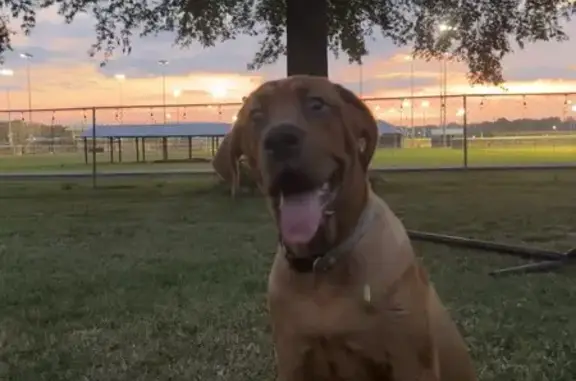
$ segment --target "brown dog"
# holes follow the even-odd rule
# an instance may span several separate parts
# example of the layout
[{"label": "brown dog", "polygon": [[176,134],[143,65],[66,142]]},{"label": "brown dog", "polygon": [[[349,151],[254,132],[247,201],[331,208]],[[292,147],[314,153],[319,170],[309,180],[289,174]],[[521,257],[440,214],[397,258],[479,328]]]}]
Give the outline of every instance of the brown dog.
[{"label": "brown dog", "polygon": [[371,191],[367,178],[367,168],[373,154],[377,139],[376,122],[364,104],[349,91],[321,77],[295,76],[286,79],[265,83],[250,95],[239,113],[237,122],[230,135],[229,159],[233,161],[242,152],[251,167],[258,171],[261,190],[265,192],[279,231],[280,242],[269,279],[268,300],[271,315],[279,381],[472,381],[476,379],[466,345],[415,256],[403,225],[385,203]]}]

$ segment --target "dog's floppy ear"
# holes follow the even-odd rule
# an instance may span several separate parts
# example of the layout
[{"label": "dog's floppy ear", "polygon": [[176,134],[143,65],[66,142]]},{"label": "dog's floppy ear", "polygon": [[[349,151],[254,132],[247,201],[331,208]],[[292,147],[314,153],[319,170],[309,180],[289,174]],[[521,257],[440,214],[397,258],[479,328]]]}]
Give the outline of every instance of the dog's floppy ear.
[{"label": "dog's floppy ear", "polygon": [[352,134],[355,138],[362,166],[367,169],[375,151],[378,141],[378,130],[377,123],[371,112],[362,100],[356,96],[353,92],[335,83],[336,90],[343,101],[350,106],[343,114],[346,124],[351,130]]},{"label": "dog's floppy ear", "polygon": [[240,178],[239,162],[242,155],[242,151],[240,147],[240,140],[234,136],[234,127],[224,138],[217,151],[212,163],[214,170],[223,180],[231,185],[231,193],[232,197],[235,197],[236,192],[239,187],[240,182]]}]

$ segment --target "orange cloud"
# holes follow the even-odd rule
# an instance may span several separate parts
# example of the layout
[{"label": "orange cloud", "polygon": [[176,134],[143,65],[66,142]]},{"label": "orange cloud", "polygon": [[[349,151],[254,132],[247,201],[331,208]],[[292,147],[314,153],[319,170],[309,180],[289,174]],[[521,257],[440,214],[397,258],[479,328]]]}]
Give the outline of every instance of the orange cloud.
[{"label": "orange cloud", "polygon": [[[53,60],[49,63],[33,65],[31,73],[33,108],[82,107],[126,105],[156,105],[134,109],[111,109],[98,111],[97,123],[146,123],[163,121],[204,120],[231,121],[238,110],[236,106],[218,106],[218,103],[240,102],[243,97],[267,78],[257,73],[213,72],[209,70],[196,71],[180,75],[167,75],[166,80],[166,109],[162,106],[163,98],[162,78],[158,75],[138,78],[127,77],[123,82],[104,74],[98,69],[98,60],[87,58],[79,61]],[[362,66],[345,64],[341,60],[331,67],[331,78],[338,82],[363,84],[363,97],[393,97],[397,99],[368,102],[375,115],[392,123],[406,125],[413,121],[417,124],[438,123],[442,109],[440,100],[434,96],[439,93],[440,66],[439,62],[406,61],[407,51],[399,51],[384,59],[368,58]],[[506,96],[503,89],[491,86],[469,86],[466,77],[466,66],[451,61],[448,65],[448,94],[468,94],[466,113],[469,122],[505,117],[511,119],[525,117],[538,118],[548,116],[568,117],[575,114],[570,105],[576,103],[576,96]],[[506,84],[509,93],[576,92],[576,80],[542,79],[533,81],[511,81]],[[25,71],[21,69],[12,77],[0,77],[0,87],[8,88],[11,109],[25,109],[29,106]],[[90,109],[76,111],[38,112],[33,114],[34,120],[51,123],[53,118],[56,123],[87,124],[91,121]],[[50,45],[51,51],[65,53],[72,49],[87,49],[86,39],[71,37],[57,37]],[[463,117],[463,100],[450,98],[446,103],[447,121],[461,122]],[[409,100],[411,75],[415,79],[414,95],[428,98],[412,102]],[[213,107],[177,107],[175,104],[214,103]],[[29,116],[11,113],[11,119]],[[482,94],[500,94],[500,96],[483,98]],[[28,43],[27,39],[18,37],[20,44]],[[4,103],[0,108],[6,109],[8,105]]]},{"label": "orange cloud", "polygon": [[[153,105],[155,106],[123,110],[121,114],[124,122],[140,123],[163,120],[163,86],[161,77],[133,78],[128,77],[121,81],[116,78],[106,76],[99,72],[95,64],[84,63],[62,67],[45,65],[34,66],[31,75],[33,109],[39,109],[86,107],[86,111],[35,112],[32,120],[51,124],[52,116],[56,119],[55,123],[81,123],[91,107],[130,105]],[[216,103],[225,103],[240,102],[242,98],[262,82],[263,78],[257,75],[245,75],[233,73],[224,73],[196,72],[186,75],[166,77],[166,115],[169,120],[197,119],[230,121],[237,111],[230,107],[218,107]],[[25,73],[21,72],[11,78],[7,78],[5,85],[16,89],[9,91],[10,109],[28,109],[28,96]],[[114,123],[119,121],[119,109],[111,109],[98,111],[100,123]],[[177,108],[174,104],[215,103],[213,108]],[[28,118],[27,112],[21,113],[12,113],[11,118],[16,119],[22,116]]]},{"label": "orange cloud", "polygon": [[[554,79],[543,79],[532,81],[510,81],[505,84],[505,89],[493,86],[471,86],[466,79],[466,67],[460,63],[450,62],[448,68],[447,94],[467,94],[465,111],[462,98],[449,98],[445,101],[446,117],[448,122],[463,123],[464,112],[469,123],[505,118],[510,119],[556,117],[562,118],[576,117],[573,107],[576,103],[576,80]],[[409,64],[404,58],[406,54],[400,53],[379,61],[374,61],[363,67],[364,87],[372,81],[380,81],[381,85],[370,91],[364,91],[363,98],[394,98],[367,102],[376,117],[398,125],[408,125],[439,124],[442,104],[438,96],[440,92],[440,70],[438,62],[415,61],[413,74]],[[411,74],[415,80],[428,80],[426,85],[415,85],[414,96],[426,98],[410,101],[410,80]],[[342,76],[336,79],[343,82],[353,82],[359,80],[354,72],[341,71]],[[401,86],[386,86],[387,81],[391,82],[402,80]],[[541,95],[541,93],[561,93],[558,95]],[[518,93],[527,95],[509,95]]]}]

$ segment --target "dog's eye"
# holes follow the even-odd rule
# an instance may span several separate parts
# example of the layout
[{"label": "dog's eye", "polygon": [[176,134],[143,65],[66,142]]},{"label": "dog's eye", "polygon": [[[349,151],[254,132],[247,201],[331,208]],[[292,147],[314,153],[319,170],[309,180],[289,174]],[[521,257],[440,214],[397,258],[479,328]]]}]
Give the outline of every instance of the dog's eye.
[{"label": "dog's eye", "polygon": [[307,99],[307,105],[310,110],[315,111],[320,111],[324,110],[327,105],[325,101],[322,98],[318,97],[311,97]]},{"label": "dog's eye", "polygon": [[255,120],[259,120],[263,118],[264,116],[264,112],[260,109],[254,109],[250,111],[249,116],[251,119]]}]

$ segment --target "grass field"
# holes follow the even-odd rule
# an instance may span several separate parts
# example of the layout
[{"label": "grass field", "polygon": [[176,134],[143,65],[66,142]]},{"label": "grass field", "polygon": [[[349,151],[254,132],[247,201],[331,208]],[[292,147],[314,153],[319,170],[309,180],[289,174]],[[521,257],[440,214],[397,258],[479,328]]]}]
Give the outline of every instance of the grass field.
[{"label": "grass field", "polygon": [[[576,147],[550,147],[470,149],[468,159],[469,165],[473,166],[500,165],[527,165],[576,163]],[[458,166],[463,165],[463,151],[458,149],[445,148],[422,148],[382,149],[377,150],[372,166],[377,167],[425,167]],[[91,165],[85,165],[83,154],[61,154],[45,155],[5,156],[0,156],[0,172],[36,172],[91,171]],[[98,170],[104,172],[110,171],[151,169],[155,170],[172,169],[209,168],[208,164],[172,163],[135,163],[135,155],[127,151],[124,155],[124,162],[111,164],[108,153],[99,153],[97,158]],[[147,159],[151,161],[160,159],[160,153],[153,151],[147,154]],[[179,151],[170,156],[184,159],[187,155],[187,151]],[[202,156],[209,157],[205,151]]]},{"label": "grass field", "polygon": [[[214,186],[212,176],[165,181],[103,180],[104,189],[92,190],[84,183],[5,183],[0,185],[0,381],[71,380],[132,381],[165,380],[242,381],[273,380],[272,350],[265,306],[266,279],[274,247],[273,227],[260,197],[246,197],[232,203],[225,190]],[[439,293],[464,331],[482,380],[571,381],[576,379],[574,344],[576,340],[576,322],[573,318],[576,283],[572,269],[553,274],[529,275],[492,279],[487,274],[488,270],[519,263],[515,258],[419,243],[414,246],[427,267]],[[378,189],[409,228],[564,249],[576,244],[576,174],[575,170],[511,173],[424,173],[387,175]]]}]

